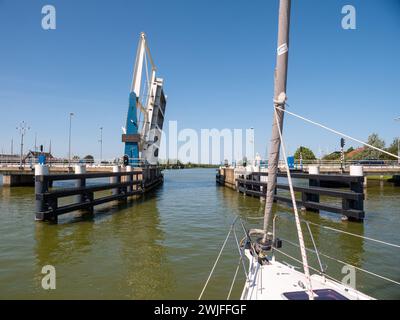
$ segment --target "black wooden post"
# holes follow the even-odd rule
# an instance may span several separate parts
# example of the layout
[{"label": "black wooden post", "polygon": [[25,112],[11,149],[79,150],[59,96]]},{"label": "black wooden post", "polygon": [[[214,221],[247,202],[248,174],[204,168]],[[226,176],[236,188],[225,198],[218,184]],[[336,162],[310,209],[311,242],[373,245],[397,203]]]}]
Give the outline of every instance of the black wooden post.
[{"label": "black wooden post", "polygon": [[[110,180],[111,183],[120,183],[121,181],[121,177],[119,176],[115,177],[111,177]],[[118,187],[113,189],[112,190],[112,195],[118,195],[120,192],[120,188]],[[115,173],[117,172],[121,172],[121,167],[119,166],[114,166],[113,168],[113,172]]]},{"label": "black wooden post", "polygon": [[[75,180],[75,184],[76,188],[84,188],[86,185],[86,179],[84,178],[80,179]],[[75,174],[85,174],[86,172],[86,166],[82,165],[83,166],[78,165],[76,166],[75,167]],[[85,201],[85,197],[83,193],[75,196],[75,202],[77,203],[81,203]]]},{"label": "black wooden post", "polygon": [[[125,167],[126,172],[129,172],[128,176],[127,174],[125,180],[127,182],[131,182],[133,181],[132,166],[126,166],[126,169]],[[133,188],[132,186],[128,186],[126,189],[127,193],[132,192]]]},{"label": "black wooden post", "polygon": [[48,203],[50,212],[50,213],[44,216],[45,220],[49,221],[52,223],[57,223],[58,221],[58,216],[56,212],[56,211],[58,207],[58,199],[56,198],[51,198]]},{"label": "black wooden post", "polygon": [[357,177],[355,181],[350,181],[350,190],[361,195],[354,199],[342,199],[342,209],[345,214],[345,210],[358,210],[362,212],[356,217],[349,217],[350,219],[355,220],[362,221],[364,218],[364,174],[362,166],[350,166],[350,175]]},{"label": "black wooden post", "polygon": [[[350,182],[350,190],[361,195],[356,198],[358,199],[345,199],[345,197],[342,201],[342,209],[345,210],[352,209],[357,210],[364,211],[364,192],[363,181],[363,177],[359,177],[361,178],[359,180],[354,182]],[[363,220],[365,214],[361,214],[356,220]]]},{"label": "black wooden post", "polygon": [[[89,192],[85,193],[85,199],[84,199],[86,202],[93,203],[94,197],[94,192]],[[92,216],[94,215],[94,208],[92,204],[87,210],[86,213],[87,215]]]},{"label": "black wooden post", "polygon": [[40,221],[45,221],[45,213],[48,209],[47,203],[45,201],[42,195],[48,191],[48,181],[45,176],[48,175],[49,171],[47,166],[41,165],[35,165],[35,187],[36,207],[36,211],[35,220]]},{"label": "black wooden post", "polygon": [[[310,174],[309,183],[309,187],[320,187],[320,181],[318,177],[319,173],[319,167],[317,166],[310,166],[309,169],[309,176]],[[319,203],[320,201],[320,195],[315,193],[308,193],[304,192],[303,194],[302,192],[302,199],[303,203],[306,202],[312,202]],[[307,205],[303,205],[310,211],[319,212],[319,210],[317,209],[308,208]]]}]

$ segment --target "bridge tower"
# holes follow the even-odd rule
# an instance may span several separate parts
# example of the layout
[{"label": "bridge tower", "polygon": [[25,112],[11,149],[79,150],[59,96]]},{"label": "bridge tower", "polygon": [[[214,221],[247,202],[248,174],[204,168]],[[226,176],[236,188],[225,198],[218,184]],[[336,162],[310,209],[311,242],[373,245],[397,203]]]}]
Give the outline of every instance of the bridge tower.
[{"label": "bridge tower", "polygon": [[[127,117],[126,126],[123,130],[122,140],[125,144],[125,148],[124,155],[128,157],[130,165],[137,165],[140,159],[149,164],[158,164],[158,156],[162,133],[166,104],[166,97],[163,90],[163,79],[156,77],[156,69],[147,42],[146,35],[141,32],[136,57],[134,71],[131,90],[129,98],[129,105]],[[148,65],[148,60],[151,65],[151,78],[149,78]],[[142,80],[143,69],[145,68],[146,77]]]}]

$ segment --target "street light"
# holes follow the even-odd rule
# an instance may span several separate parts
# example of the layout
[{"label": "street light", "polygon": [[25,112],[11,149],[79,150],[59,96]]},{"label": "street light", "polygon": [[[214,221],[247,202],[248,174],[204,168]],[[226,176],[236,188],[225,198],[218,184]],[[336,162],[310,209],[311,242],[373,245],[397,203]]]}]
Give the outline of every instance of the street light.
[{"label": "street light", "polygon": [[21,141],[20,158],[20,167],[22,170],[23,148],[23,144],[24,136],[26,133],[26,131],[30,129],[30,128],[25,121],[22,121],[19,126],[19,127],[15,128],[20,131],[19,132],[21,136]]},{"label": "street light", "polygon": [[72,120],[72,116],[75,114],[73,113],[69,113],[69,152],[68,161],[68,165],[70,168],[71,156],[71,136]]},{"label": "street light", "polygon": [[[397,144],[398,150],[398,158],[399,156],[398,160],[398,164],[400,165],[400,135],[397,140],[398,146]],[[400,117],[396,118],[395,117],[394,121],[400,121]]]},{"label": "street light", "polygon": [[255,144],[254,129],[252,126],[250,129],[250,138],[249,142],[251,143],[251,155],[250,155],[252,164],[254,164],[255,156]]},{"label": "street light", "polygon": [[100,127],[100,141],[99,139],[100,145],[100,166],[102,162],[102,146],[103,140],[102,135],[103,127]]}]

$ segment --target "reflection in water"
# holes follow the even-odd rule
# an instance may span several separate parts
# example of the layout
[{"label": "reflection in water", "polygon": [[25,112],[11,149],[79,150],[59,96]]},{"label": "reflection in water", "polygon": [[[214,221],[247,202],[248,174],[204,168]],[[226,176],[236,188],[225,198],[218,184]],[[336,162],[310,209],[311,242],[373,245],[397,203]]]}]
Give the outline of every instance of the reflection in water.
[{"label": "reflection in water", "polygon": [[[73,299],[197,299],[235,215],[239,215],[249,228],[259,228],[262,224],[264,205],[259,199],[245,196],[227,188],[218,187],[215,183],[215,170],[211,169],[166,170],[164,185],[141,200],[133,200],[126,204],[117,202],[97,207],[95,217],[90,220],[83,220],[73,215],[61,216],[58,225],[34,222],[34,201],[33,188],[0,188],[0,298]],[[352,222],[342,222],[339,215],[322,212],[318,214],[311,212],[300,213],[304,219],[320,224],[393,243],[400,243],[399,195],[400,187],[369,183],[367,200],[365,204],[366,218],[364,224]],[[360,239],[311,226],[316,243],[320,251],[328,255],[400,281],[398,249],[387,247]],[[233,236],[228,244],[205,293],[205,299],[222,299],[226,298],[239,258]],[[399,287],[357,272],[357,288],[377,298],[400,298]],[[290,208],[276,204],[273,211],[281,215],[277,224],[277,236],[297,243],[296,229]],[[41,288],[41,268],[48,264],[55,265],[57,276],[57,290],[46,291]],[[342,279],[341,264],[322,257],[323,263],[328,265],[327,273]],[[245,281],[242,270],[232,293],[232,298],[239,298]],[[300,259],[299,249],[285,242],[283,250]],[[308,249],[313,247],[306,228],[303,224],[305,239]],[[318,262],[314,254],[309,253],[311,265],[318,268]],[[297,265],[285,257],[281,257],[284,261]],[[243,234],[238,227],[238,237]]]},{"label": "reflection in water", "polygon": [[44,265],[55,265],[57,274],[57,290],[50,293],[50,298],[57,298],[65,296],[65,292],[79,298],[112,298],[155,299],[163,297],[173,288],[173,274],[166,263],[165,249],[161,244],[163,240],[163,231],[159,227],[159,212],[154,202],[157,198],[148,194],[145,200],[133,200],[126,203],[116,203],[112,206],[104,206],[96,212],[96,217],[91,221],[84,221],[74,222],[75,219],[63,219],[59,225],[53,225],[42,223],[35,223],[36,257],[36,283],[37,287],[36,294],[42,295],[44,291],[40,287],[41,280],[40,271]]}]

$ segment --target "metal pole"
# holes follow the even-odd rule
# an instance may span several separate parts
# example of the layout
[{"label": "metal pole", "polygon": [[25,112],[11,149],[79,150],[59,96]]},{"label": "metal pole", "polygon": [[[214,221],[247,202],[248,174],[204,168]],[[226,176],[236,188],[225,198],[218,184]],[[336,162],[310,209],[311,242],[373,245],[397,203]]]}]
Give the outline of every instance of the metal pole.
[{"label": "metal pole", "polygon": [[23,152],[23,141],[24,135],[22,132],[21,137],[21,142],[20,157],[20,168],[22,168],[22,164]]},{"label": "metal pole", "polygon": [[22,168],[23,156],[23,142],[24,136],[26,132],[26,131],[30,129],[30,127],[28,127],[26,122],[24,121],[22,121],[17,129],[18,130],[19,130],[21,137],[21,141],[20,158],[20,168]]},{"label": "metal pole", "polygon": [[[398,146],[398,158],[399,156],[398,160],[398,164],[400,165],[400,135],[398,138],[397,144],[398,144],[397,148]],[[393,120],[397,121],[400,121],[400,117],[396,118]]]},{"label": "metal pole", "polygon": [[344,159],[344,151],[343,147],[341,147],[341,151],[340,160],[341,173],[344,173],[344,169],[343,165]]},{"label": "metal pole", "polygon": [[103,127],[100,127],[100,142],[99,140],[100,144],[100,166],[102,162],[102,146],[103,140],[102,135]]},{"label": "metal pole", "polygon": [[49,145],[49,151],[48,149],[49,153],[49,165],[51,168],[51,156],[52,158],[51,149],[51,140],[50,138]]},{"label": "metal pole", "polygon": [[70,113],[69,116],[69,146],[68,161],[68,165],[70,168],[71,160],[71,135],[72,121],[72,117],[74,114],[75,113]]},{"label": "metal pole", "polygon": [[255,155],[255,149],[254,132],[254,128],[252,127],[250,128],[251,136],[251,141],[250,139],[251,145],[251,161],[252,165],[254,165]]},{"label": "metal pole", "polygon": [[291,0],[280,0],[279,9],[278,42],[275,76],[274,102],[274,110],[277,114],[277,117],[273,116],[273,120],[270,152],[268,166],[268,176],[264,222],[264,232],[265,230],[263,241],[267,242],[267,231],[271,220],[274,197],[276,186],[277,174],[280,150],[280,144],[281,144],[277,120],[279,123],[279,127],[283,129],[284,112],[275,108],[277,106],[283,110],[285,107],[288,59],[289,37],[290,13]]}]

